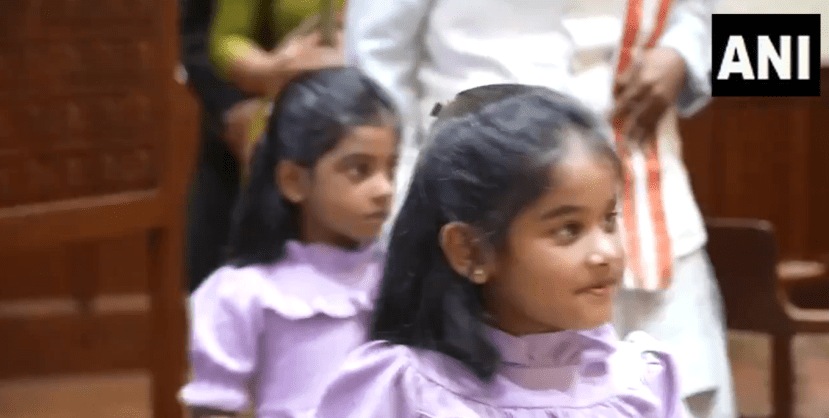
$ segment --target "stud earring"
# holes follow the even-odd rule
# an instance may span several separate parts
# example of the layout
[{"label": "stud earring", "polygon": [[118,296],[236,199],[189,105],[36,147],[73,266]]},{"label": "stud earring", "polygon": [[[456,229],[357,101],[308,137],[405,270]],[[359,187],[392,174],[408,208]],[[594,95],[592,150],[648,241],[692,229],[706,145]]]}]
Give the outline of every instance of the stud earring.
[{"label": "stud earring", "polygon": [[473,271],[471,279],[473,283],[480,284],[478,285],[485,283],[487,278],[485,272],[483,268],[478,267]]}]

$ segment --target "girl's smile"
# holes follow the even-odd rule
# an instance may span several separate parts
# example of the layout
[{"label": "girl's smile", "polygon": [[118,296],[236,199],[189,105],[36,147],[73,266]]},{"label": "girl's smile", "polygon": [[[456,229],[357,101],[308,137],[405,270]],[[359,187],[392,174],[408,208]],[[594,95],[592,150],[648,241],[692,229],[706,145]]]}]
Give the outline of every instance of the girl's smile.
[{"label": "girl's smile", "polygon": [[617,285],[614,280],[614,283],[606,284],[601,284],[586,288],[576,293],[578,294],[588,295],[599,299],[603,303],[610,303],[617,290]]}]

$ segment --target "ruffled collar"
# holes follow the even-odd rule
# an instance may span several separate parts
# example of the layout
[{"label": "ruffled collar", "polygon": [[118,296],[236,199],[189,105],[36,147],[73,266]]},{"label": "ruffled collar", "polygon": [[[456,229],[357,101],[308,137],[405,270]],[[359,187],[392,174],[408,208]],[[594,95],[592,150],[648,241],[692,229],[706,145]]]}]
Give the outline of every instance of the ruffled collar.
[{"label": "ruffled collar", "polygon": [[363,245],[358,248],[351,250],[322,243],[304,243],[290,239],[285,245],[285,254],[280,263],[306,265],[324,276],[346,283],[359,279],[361,275],[360,271],[382,259],[382,253],[380,245],[375,241]]},{"label": "ruffled collar", "polygon": [[285,255],[280,261],[272,265],[260,267],[254,270],[260,272],[265,286],[258,296],[264,307],[274,311],[286,318],[294,320],[308,318],[320,314],[336,318],[346,318],[372,309],[383,269],[383,254],[380,247],[375,243],[371,243],[354,250],[348,250],[324,244],[307,244],[296,241],[288,241],[285,246]]},{"label": "ruffled collar", "polygon": [[[636,369],[638,357],[620,366],[610,360],[620,354],[621,342],[611,324],[606,324],[591,330],[579,331],[565,331],[516,337],[493,328],[487,328],[489,339],[499,351],[502,361],[493,381],[485,385],[457,360],[441,353],[418,350],[418,369],[428,380],[464,398],[471,399],[494,408],[549,408],[568,416],[565,411],[583,408],[612,408],[625,403],[628,395],[639,396],[644,386],[638,375],[628,372]],[[612,363],[623,368],[611,374]],[[547,416],[543,410],[539,409],[540,416]]]},{"label": "ruffled collar", "polygon": [[491,327],[487,327],[488,334],[493,345],[498,349],[504,364],[510,366],[541,367],[562,367],[588,364],[604,360],[614,352],[619,340],[614,328],[609,323],[593,329],[580,331],[571,330],[558,332],[528,335],[517,337]]}]

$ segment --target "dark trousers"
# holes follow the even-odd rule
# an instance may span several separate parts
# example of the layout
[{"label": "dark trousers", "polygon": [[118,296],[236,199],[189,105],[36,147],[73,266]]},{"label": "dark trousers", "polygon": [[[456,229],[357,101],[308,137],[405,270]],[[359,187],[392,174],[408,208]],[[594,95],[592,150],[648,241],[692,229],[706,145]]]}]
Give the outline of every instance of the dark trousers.
[{"label": "dark trousers", "polygon": [[202,145],[194,178],[191,185],[188,208],[186,238],[186,265],[190,292],[194,291],[211,273],[223,264],[235,202],[239,193],[240,176],[238,163],[210,124],[204,121],[202,125]]}]

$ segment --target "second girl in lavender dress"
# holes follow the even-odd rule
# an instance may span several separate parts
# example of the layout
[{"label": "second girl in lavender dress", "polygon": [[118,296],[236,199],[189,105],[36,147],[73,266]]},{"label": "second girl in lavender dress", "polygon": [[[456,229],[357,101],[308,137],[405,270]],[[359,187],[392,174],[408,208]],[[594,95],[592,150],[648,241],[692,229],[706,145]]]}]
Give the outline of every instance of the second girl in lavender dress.
[{"label": "second girl in lavender dress", "polygon": [[250,181],[240,201],[231,240],[230,263],[216,271],[191,296],[190,353],[193,378],[181,391],[181,398],[195,416],[234,416],[252,407],[260,418],[295,418],[312,416],[323,392],[349,351],[365,342],[376,286],[382,270],[382,255],[374,242],[390,208],[398,138],[396,112],[381,89],[357,70],[348,68],[315,71],[292,82],[275,105],[267,133],[254,154]]}]

